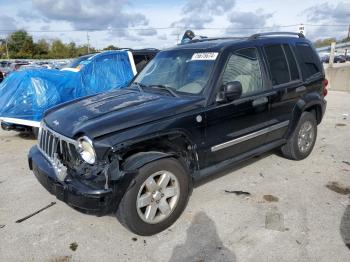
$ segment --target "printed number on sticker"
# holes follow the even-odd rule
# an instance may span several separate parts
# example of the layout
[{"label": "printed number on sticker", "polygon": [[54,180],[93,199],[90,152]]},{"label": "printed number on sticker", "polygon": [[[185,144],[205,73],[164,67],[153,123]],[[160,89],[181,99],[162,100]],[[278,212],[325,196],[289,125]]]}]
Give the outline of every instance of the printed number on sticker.
[{"label": "printed number on sticker", "polygon": [[208,52],[204,53],[194,53],[191,60],[216,60],[216,59],[218,55],[218,53],[216,52]]}]

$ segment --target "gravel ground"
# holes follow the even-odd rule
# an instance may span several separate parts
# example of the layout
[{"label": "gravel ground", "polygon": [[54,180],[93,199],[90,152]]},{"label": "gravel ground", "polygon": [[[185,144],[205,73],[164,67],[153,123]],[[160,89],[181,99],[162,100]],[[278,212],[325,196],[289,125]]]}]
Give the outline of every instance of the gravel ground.
[{"label": "gravel ground", "polygon": [[[343,113],[350,114],[350,94],[332,91],[328,96],[328,107],[324,121],[319,127],[318,139],[314,150],[310,157],[303,161],[297,162],[284,159],[274,152],[255,158],[195,189],[192,195],[187,208],[177,222],[169,229],[155,236],[149,237],[136,236],[124,229],[113,216],[98,217],[82,214],[57,200],[42,187],[28,169],[26,156],[29,149],[35,142],[33,139],[22,137],[15,133],[0,131],[0,261],[240,261],[275,262],[286,261],[312,261],[339,262],[350,261],[350,251],[346,245],[350,246],[350,209],[348,196],[350,192],[350,116],[344,120]],[[21,223],[15,221],[49,204],[55,200],[57,204]],[[232,190],[241,190],[251,194],[235,195]]]}]

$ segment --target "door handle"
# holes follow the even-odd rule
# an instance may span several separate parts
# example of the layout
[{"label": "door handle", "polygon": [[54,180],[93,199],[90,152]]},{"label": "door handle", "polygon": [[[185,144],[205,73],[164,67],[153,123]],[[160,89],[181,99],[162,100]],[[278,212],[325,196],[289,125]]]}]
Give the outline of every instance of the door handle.
[{"label": "door handle", "polygon": [[302,92],[306,90],[306,87],[305,86],[301,86],[297,88],[294,90],[297,92]]},{"label": "door handle", "polygon": [[262,97],[258,98],[254,100],[253,101],[252,105],[254,106],[252,107],[255,107],[269,103],[268,102],[268,98],[266,97]]}]

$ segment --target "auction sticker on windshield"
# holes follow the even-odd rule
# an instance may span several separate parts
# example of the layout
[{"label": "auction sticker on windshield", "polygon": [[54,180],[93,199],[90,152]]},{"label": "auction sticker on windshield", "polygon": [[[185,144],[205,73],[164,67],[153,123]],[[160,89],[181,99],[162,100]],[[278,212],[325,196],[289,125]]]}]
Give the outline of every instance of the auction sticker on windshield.
[{"label": "auction sticker on windshield", "polygon": [[218,52],[206,52],[202,53],[194,53],[191,59],[192,60],[216,60],[217,56],[218,56]]}]

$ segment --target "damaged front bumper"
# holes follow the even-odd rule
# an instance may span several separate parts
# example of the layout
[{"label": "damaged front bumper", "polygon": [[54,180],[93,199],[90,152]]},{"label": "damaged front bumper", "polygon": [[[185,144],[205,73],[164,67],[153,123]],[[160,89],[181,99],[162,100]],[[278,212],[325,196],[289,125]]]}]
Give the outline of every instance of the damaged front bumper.
[{"label": "damaged front bumper", "polygon": [[54,195],[60,200],[65,202],[69,205],[78,209],[86,213],[92,213],[98,215],[103,215],[113,211],[117,206],[122,195],[122,190],[118,190],[115,186],[108,189],[97,189],[85,184],[78,179],[68,175],[64,182],[60,181],[57,177],[51,162],[44,156],[37,146],[31,148],[28,156],[29,166],[39,181],[50,193]]}]

